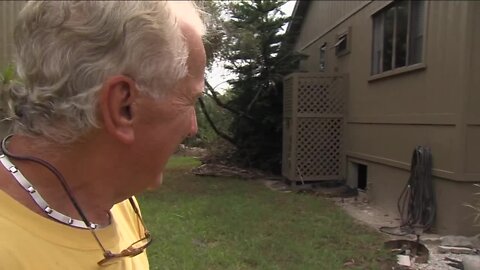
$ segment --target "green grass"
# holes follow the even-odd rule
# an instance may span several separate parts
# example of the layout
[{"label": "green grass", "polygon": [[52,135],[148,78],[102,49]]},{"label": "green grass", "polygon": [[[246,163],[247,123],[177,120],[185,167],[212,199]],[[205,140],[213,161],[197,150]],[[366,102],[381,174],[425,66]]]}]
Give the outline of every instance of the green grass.
[{"label": "green grass", "polygon": [[[228,178],[199,177],[190,174],[189,170],[200,162],[188,157],[173,157],[168,164],[163,184],[158,191],[148,192],[139,198],[147,225],[155,238],[148,250],[151,269],[330,269],[378,269],[387,256],[380,248],[383,240],[379,234],[355,222],[346,214],[329,201],[315,196],[270,191],[259,182]],[[343,263],[352,259],[356,262],[348,268]]]},{"label": "green grass", "polygon": [[201,163],[198,159],[186,156],[173,156],[168,162],[167,167],[166,165],[167,173],[176,170],[183,170],[188,171],[192,168],[199,166]]}]

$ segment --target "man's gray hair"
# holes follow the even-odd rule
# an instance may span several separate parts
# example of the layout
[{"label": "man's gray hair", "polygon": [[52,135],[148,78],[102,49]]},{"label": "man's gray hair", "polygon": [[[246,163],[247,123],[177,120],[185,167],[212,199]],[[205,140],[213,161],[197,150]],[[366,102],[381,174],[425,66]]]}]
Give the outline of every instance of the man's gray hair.
[{"label": "man's gray hair", "polygon": [[188,71],[186,64],[188,49],[179,25],[179,21],[190,24],[203,36],[205,29],[198,10],[194,4],[188,1],[61,1],[49,1],[41,2],[33,1],[28,3],[20,13],[15,30],[14,38],[16,49],[16,65],[19,78],[22,83],[13,83],[2,90],[1,96],[4,113],[11,122],[14,133],[43,137],[51,141],[64,144],[72,142],[93,128],[99,126],[97,115],[97,104],[98,93],[107,77],[120,74],[130,76],[141,90],[154,98],[160,98],[182,78],[186,76]]}]

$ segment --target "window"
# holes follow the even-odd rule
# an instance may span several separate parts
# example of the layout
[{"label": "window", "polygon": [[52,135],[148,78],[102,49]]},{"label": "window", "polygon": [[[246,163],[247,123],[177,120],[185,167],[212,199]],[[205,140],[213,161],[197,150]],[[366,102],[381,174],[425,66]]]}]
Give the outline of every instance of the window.
[{"label": "window", "polygon": [[373,16],[373,37],[372,60],[372,68],[371,73],[376,74],[402,67],[420,63],[423,59],[424,24],[425,10],[425,1],[410,1],[400,0],[393,3]]},{"label": "window", "polygon": [[326,57],[327,43],[323,43],[323,44],[320,48],[320,57],[319,61],[320,71],[325,71],[326,67]]}]

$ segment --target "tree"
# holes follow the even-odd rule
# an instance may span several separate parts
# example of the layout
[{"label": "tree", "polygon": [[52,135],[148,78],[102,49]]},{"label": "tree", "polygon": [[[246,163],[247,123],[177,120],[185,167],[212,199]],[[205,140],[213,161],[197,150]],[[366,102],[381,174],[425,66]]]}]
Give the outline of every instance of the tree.
[{"label": "tree", "polygon": [[221,16],[216,16],[216,26],[220,25],[225,34],[215,40],[222,41],[216,47],[216,52],[211,54],[214,58],[225,62],[224,67],[236,75],[236,79],[229,81],[231,88],[230,99],[225,103],[219,99],[214,89],[207,84],[207,93],[217,104],[232,113],[232,121],[228,130],[232,134],[231,141],[236,147],[235,160],[245,165],[278,172],[281,166],[282,126],[282,78],[296,68],[300,57],[286,50],[282,44],[287,38],[282,29],[290,19],[283,14],[280,8],[286,1],[273,1],[257,0],[255,1],[245,1],[223,2],[218,4],[226,9],[226,19],[218,21]]}]

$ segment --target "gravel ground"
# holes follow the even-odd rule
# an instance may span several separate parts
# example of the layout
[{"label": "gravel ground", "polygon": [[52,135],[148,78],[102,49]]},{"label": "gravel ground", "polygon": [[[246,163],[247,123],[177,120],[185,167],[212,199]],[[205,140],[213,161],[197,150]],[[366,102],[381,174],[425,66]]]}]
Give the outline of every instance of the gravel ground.
[{"label": "gravel ground", "polygon": [[[334,198],[335,203],[341,207],[354,218],[376,229],[378,229],[383,226],[398,226],[400,222],[398,218],[396,218],[394,214],[388,213],[381,209],[370,205],[367,198],[361,195],[357,198],[342,199]],[[438,247],[440,244],[440,235],[430,234],[425,234],[420,237],[420,242],[428,248],[430,254],[428,264],[416,264],[410,269],[419,270],[459,270],[456,268],[449,266],[445,260],[447,257],[452,259],[461,261],[464,255],[451,253],[443,254],[438,252]],[[390,239],[401,239],[416,240],[415,236],[396,237],[386,234]]]},{"label": "gravel ground", "polygon": [[461,261],[464,255],[452,254],[440,254],[436,252],[437,246],[426,245],[427,247],[430,251],[430,256],[428,264],[416,264],[414,268],[412,269],[425,270],[459,270],[446,264],[445,259],[446,257],[457,260]]}]

